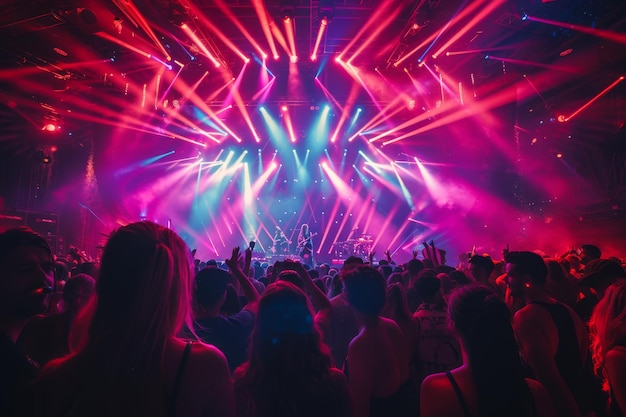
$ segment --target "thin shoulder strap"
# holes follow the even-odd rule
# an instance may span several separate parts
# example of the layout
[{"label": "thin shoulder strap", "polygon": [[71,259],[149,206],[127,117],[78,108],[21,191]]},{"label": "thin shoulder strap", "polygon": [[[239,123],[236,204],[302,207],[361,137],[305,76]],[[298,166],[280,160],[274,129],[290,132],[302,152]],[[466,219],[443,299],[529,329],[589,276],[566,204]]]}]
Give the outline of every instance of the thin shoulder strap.
[{"label": "thin shoulder strap", "polygon": [[446,373],[445,373],[449,380],[456,394],[458,400],[464,412],[465,417],[471,417],[470,413],[469,408],[459,387],[456,381],[452,375],[450,371],[446,371]]},{"label": "thin shoulder strap", "polygon": [[177,372],[168,401],[167,407],[169,412],[167,413],[169,417],[174,417],[176,413],[177,396],[180,390],[180,387],[186,364],[192,345],[193,341],[187,341]]}]

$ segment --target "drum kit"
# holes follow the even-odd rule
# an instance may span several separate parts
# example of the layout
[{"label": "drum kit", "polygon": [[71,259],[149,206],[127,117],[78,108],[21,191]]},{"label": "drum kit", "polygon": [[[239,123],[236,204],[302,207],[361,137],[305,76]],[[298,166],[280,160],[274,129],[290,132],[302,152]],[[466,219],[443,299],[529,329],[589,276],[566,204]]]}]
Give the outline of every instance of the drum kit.
[{"label": "drum kit", "polygon": [[373,242],[371,234],[362,234],[356,238],[344,241],[340,241],[333,243],[334,253],[337,258],[342,259],[351,256],[357,256],[363,258],[367,258],[371,251]]}]

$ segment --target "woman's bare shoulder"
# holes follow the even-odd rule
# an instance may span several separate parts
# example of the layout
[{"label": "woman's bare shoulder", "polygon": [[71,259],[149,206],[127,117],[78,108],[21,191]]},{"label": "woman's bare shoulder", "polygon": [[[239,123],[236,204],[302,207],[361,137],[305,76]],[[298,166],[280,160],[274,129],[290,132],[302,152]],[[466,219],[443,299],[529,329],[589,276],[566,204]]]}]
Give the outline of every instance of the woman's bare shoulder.
[{"label": "woman's bare shoulder", "polygon": [[546,417],[556,415],[556,411],[554,407],[554,404],[548,392],[544,386],[539,382],[530,378],[526,378],[526,382],[531,392],[537,413],[537,417]]}]

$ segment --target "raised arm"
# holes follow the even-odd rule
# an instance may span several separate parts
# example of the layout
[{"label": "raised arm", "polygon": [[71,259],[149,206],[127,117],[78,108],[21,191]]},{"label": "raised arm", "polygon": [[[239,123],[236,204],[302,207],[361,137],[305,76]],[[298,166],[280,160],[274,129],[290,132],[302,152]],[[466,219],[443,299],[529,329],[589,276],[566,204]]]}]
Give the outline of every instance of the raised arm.
[{"label": "raised arm", "polygon": [[432,260],[432,256],[431,249],[427,242],[425,240],[423,243],[424,249],[423,251],[425,259],[429,259]]},{"label": "raised arm", "polygon": [[440,266],[441,264],[442,266],[442,260],[438,259],[438,251],[435,247],[434,240],[430,240],[430,245],[432,249],[432,257],[433,263],[435,268]]},{"label": "raised arm", "polygon": [[[224,260],[231,272],[232,277],[236,286],[240,288],[247,300],[247,304],[245,308],[250,309],[255,308],[256,302],[259,298],[259,294],[248,278],[241,269],[239,265],[240,253],[240,248],[237,247],[232,250],[231,258]],[[250,249],[245,250],[250,252]]]},{"label": "raised arm", "polygon": [[325,293],[314,283],[309,274],[302,264],[300,262],[288,261],[284,261],[289,263],[289,268],[297,272],[303,282],[305,291],[309,294],[312,304],[316,311],[326,309],[332,307]]}]

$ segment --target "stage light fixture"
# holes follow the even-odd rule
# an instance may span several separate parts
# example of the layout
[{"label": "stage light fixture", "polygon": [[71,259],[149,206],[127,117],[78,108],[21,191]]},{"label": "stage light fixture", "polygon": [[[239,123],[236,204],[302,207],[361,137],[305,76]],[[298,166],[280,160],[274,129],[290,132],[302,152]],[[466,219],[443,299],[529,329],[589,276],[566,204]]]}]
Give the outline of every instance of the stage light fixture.
[{"label": "stage light fixture", "polygon": [[319,0],[319,15],[322,21],[326,20],[326,24],[334,18],[335,14],[335,7],[334,0]]},{"label": "stage light fixture", "polygon": [[41,130],[49,132],[54,132],[58,129],[60,128],[60,127],[53,123],[46,123]]},{"label": "stage light fixture", "polygon": [[287,20],[294,19],[295,17],[295,10],[296,6],[294,0],[281,0],[279,4],[279,12],[280,16],[283,20]]},{"label": "stage light fixture", "polygon": [[35,157],[36,161],[43,164],[50,164],[52,161],[52,157],[47,153],[42,150],[40,150],[36,152]]}]

